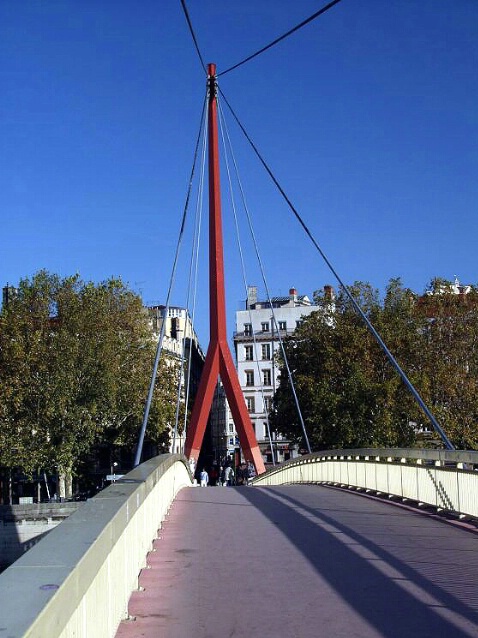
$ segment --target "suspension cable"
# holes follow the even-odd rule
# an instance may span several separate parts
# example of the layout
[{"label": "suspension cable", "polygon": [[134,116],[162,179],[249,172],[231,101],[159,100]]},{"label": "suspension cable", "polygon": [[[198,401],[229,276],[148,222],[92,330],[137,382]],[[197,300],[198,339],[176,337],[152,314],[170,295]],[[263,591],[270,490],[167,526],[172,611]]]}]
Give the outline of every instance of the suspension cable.
[{"label": "suspension cable", "polygon": [[455,448],[435,418],[388,348],[377,331],[363,311],[348,288],[345,284],[332,264],[323,251],[300,215],[288,197],[262,156],[235,113],[221,89],[218,89],[234,118],[261,163],[298,221],[331,272],[348,297],[354,308],[366,325],[369,330],[408,389],[429,419],[432,425],[441,438],[447,449],[452,450]]},{"label": "suspension cable", "polygon": [[[195,225],[193,246],[196,246],[191,255],[188,282],[188,301],[186,306],[189,312],[189,291],[193,288],[192,311],[190,314],[192,330],[194,329],[196,308],[199,254],[201,234],[201,226],[203,203],[204,186],[206,159],[207,141],[207,126],[203,126],[203,136],[200,175],[198,193],[196,204]],[[188,370],[186,391],[183,430],[183,436],[186,437],[187,427],[187,412],[189,403],[192,362],[192,347],[189,347]],[[206,95],[204,108],[206,113],[207,99]],[[191,333],[191,341],[193,335]]]},{"label": "suspension cable", "polygon": [[321,15],[338,3],[341,0],[332,0],[328,4],[305,20],[288,31],[261,49],[250,55],[240,62],[228,68],[224,72],[219,73],[217,77],[224,75],[237,68],[261,54],[286,38]]},{"label": "suspension cable", "polygon": [[[277,326],[274,307],[273,306],[262,260],[260,255],[250,214],[245,195],[231,143],[227,127],[227,125],[224,125],[235,170],[243,206],[245,211],[249,229],[260,269],[268,300],[272,316],[273,325]],[[288,360],[280,330],[276,329],[284,361],[288,375],[298,415],[301,425],[307,450],[311,454],[311,449],[303,417],[295,387],[294,379],[289,366]],[[243,269],[244,284],[247,292],[247,281],[245,275],[245,271],[242,250],[240,250],[241,258]],[[270,438],[269,420],[267,415],[267,424]],[[234,210],[234,214],[236,221],[237,233],[239,238],[236,215]],[[254,348],[257,346],[253,330]],[[223,119],[222,109],[220,110]],[[271,441],[271,451],[272,449],[272,439]],[[232,193],[232,187],[230,189]]]},{"label": "suspension cable", "polygon": [[[247,299],[247,278],[244,258],[241,241],[232,184],[229,166],[227,149],[224,137],[224,131],[225,129],[231,155],[235,168],[236,178],[242,191],[238,170],[233,151],[222,107],[218,101],[219,120],[221,127],[221,132],[223,144],[225,161],[229,183],[229,187],[236,231],[236,235],[242,271],[243,283],[246,297]],[[276,466],[276,461],[273,446],[268,413],[265,410],[265,396],[262,382],[260,386],[262,400],[266,417],[266,421],[267,433],[271,449],[271,453],[273,465]],[[254,354],[253,358],[256,362],[256,368],[260,380],[260,370],[258,354],[258,346],[255,332],[252,330],[253,344],[253,350]],[[249,320],[252,326],[253,321],[251,309],[248,308]],[[243,206],[246,208],[244,193],[242,193]]]},{"label": "suspension cable", "polygon": [[[186,348],[186,329],[188,325],[190,296],[191,296],[192,280],[192,275],[194,260],[195,248],[198,241],[197,206],[196,207],[196,220],[193,247],[189,267],[188,285],[186,299],[186,313],[183,336],[181,342],[181,353],[179,369],[180,370],[176,400],[176,411],[174,420],[174,424],[172,448],[173,454],[176,447],[176,439],[178,435],[179,423],[179,411],[181,403],[181,394],[183,387],[184,381],[186,381],[186,387],[185,418],[187,418],[187,402],[189,398],[189,393],[191,374],[191,363],[192,347],[189,348],[189,356],[186,379],[184,379],[184,364]],[[204,99],[202,126],[203,148],[201,159],[201,177],[199,183],[198,200],[202,198],[205,155],[206,118],[207,96]],[[191,319],[192,323],[194,327],[194,319]],[[192,346],[192,333],[190,340]],[[196,291],[194,289],[194,297]]]},{"label": "suspension cable", "polygon": [[[240,258],[243,282],[245,293],[247,299],[247,279],[244,258],[241,241],[236,207],[228,157],[228,151],[225,139],[224,132],[225,130],[232,159],[236,168],[236,179],[239,181],[237,168],[232,149],[232,147],[224,117],[223,111],[219,101],[218,102],[219,122],[224,152],[224,158],[228,180],[231,203],[235,225],[238,250]],[[265,409],[265,397],[263,383],[260,386],[262,400],[266,417],[267,434],[271,448],[272,461],[274,466],[276,465],[269,422],[269,417],[268,413]],[[260,371],[257,342],[256,336],[254,331],[252,331],[254,354],[253,358],[256,362],[256,368],[260,380]],[[249,319],[252,326],[252,316],[251,309],[248,307],[249,315]]]},{"label": "suspension cable", "polygon": [[155,356],[148,394],[145,406],[142,425],[137,446],[134,463],[134,467],[140,464],[144,441],[154,389],[165,332],[167,315],[169,311],[170,296],[173,288],[181,244],[183,238],[193,179],[198,153],[201,132],[205,115],[205,102],[202,109],[199,131],[195,147],[193,161],[183,213],[173,265],[167,294],[166,303],[163,312],[163,319]]},{"label": "suspension cable", "polygon": [[185,0],[181,0],[181,4],[183,9],[194,44],[203,70],[207,73],[207,67],[205,63],[199,47],[198,43],[192,24],[186,4]]}]

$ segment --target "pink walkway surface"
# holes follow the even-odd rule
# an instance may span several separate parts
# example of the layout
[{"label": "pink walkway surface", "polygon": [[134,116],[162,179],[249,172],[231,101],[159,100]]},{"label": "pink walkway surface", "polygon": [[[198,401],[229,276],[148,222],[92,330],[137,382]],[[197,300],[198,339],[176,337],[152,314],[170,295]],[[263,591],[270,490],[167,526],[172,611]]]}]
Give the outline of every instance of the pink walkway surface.
[{"label": "pink walkway surface", "polygon": [[374,638],[380,636],[394,638],[469,638],[478,636],[478,535],[429,516],[355,494],[318,486],[286,486],[278,488],[186,488],[178,495],[140,578],[141,591],[133,592],[128,611],[136,619],[121,622],[116,638],[290,638],[321,637]]}]

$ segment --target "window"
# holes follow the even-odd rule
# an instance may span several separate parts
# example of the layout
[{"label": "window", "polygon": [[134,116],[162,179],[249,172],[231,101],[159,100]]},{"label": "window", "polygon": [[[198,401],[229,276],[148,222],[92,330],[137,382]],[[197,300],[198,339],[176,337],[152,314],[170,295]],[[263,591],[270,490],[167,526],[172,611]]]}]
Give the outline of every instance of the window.
[{"label": "window", "polygon": [[178,339],[179,325],[179,318],[175,317],[171,319],[171,333],[170,335],[172,339]]},{"label": "window", "polygon": [[263,381],[263,385],[266,386],[270,386],[271,384],[271,370],[269,369],[264,369],[263,371],[262,369]]},{"label": "window", "polygon": [[279,330],[287,331],[287,325],[286,321],[279,321],[278,324]]},{"label": "window", "polygon": [[245,360],[248,361],[252,361],[253,359],[253,346],[251,345],[247,345],[244,347],[245,353]]},{"label": "window", "polygon": [[244,325],[244,335],[247,336],[252,336],[252,324],[248,323],[247,323],[245,324]]},{"label": "window", "polygon": [[262,332],[268,332],[269,330],[269,322],[262,322],[261,324],[261,328]]},{"label": "window", "polygon": [[270,396],[264,396],[264,412],[270,412],[270,411],[272,407],[272,397]]},{"label": "window", "polygon": [[264,439],[265,439],[269,438],[269,434],[267,422],[263,422],[264,430]]},{"label": "window", "polygon": [[232,446],[230,447],[234,446],[234,438],[232,437],[230,438],[229,439],[229,446]]},{"label": "window", "polygon": [[233,433],[234,431],[234,425],[233,423],[229,423],[229,433]]},{"label": "window", "polygon": [[255,401],[254,397],[246,397],[246,403],[247,409],[249,413],[254,413],[255,411]]},{"label": "window", "polygon": [[250,370],[246,370],[245,372],[246,382],[246,386],[254,386],[254,371]]},{"label": "window", "polygon": [[297,320],[296,323],[296,328],[299,328],[301,326],[302,322],[302,320]]},{"label": "window", "polygon": [[262,352],[262,359],[265,360],[270,360],[271,356],[271,351],[270,344],[262,344],[261,348]]}]

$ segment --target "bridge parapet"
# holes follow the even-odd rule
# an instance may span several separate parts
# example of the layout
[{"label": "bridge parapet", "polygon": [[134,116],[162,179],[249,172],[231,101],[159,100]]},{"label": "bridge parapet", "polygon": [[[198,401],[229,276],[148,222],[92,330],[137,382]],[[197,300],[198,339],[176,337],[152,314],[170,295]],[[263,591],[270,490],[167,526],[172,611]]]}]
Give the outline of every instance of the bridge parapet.
[{"label": "bridge parapet", "polygon": [[253,485],[278,485],[296,483],[320,483],[365,490],[389,497],[396,497],[431,506],[462,517],[478,518],[478,452],[418,449],[402,449],[398,448],[378,449],[369,448],[365,449],[339,450],[323,451],[293,459],[253,479]]},{"label": "bridge parapet", "polygon": [[0,630],[11,638],[109,638],[114,636],[120,621],[126,617],[128,601],[131,593],[137,586],[139,573],[165,516],[178,491],[184,487],[192,484],[188,464],[184,456],[167,454],[147,461],[87,502],[4,572],[0,576]]}]

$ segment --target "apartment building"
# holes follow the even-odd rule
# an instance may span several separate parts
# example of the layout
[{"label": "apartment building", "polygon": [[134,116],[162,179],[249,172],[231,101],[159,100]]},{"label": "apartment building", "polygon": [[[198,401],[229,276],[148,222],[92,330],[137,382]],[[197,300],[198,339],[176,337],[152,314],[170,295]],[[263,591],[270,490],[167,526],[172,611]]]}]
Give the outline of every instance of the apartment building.
[{"label": "apartment building", "polygon": [[[234,343],[239,381],[265,463],[281,462],[296,455],[297,451],[292,448],[291,444],[278,433],[269,431],[268,415],[278,383],[279,370],[273,358],[280,347],[280,340],[293,333],[304,317],[318,310],[318,306],[313,305],[308,296],[299,294],[295,288],[290,288],[288,296],[275,297],[270,300],[258,300],[256,286],[249,286],[245,309],[236,312],[236,330],[234,334]],[[227,410],[228,443],[232,442],[233,432],[231,415]],[[324,286],[325,294],[333,295],[332,286]]]},{"label": "apartment building", "polygon": [[[188,399],[189,407],[193,403],[199,384],[205,358],[202,350],[190,316],[187,309],[174,306],[168,306],[167,314],[165,305],[147,307],[154,338],[158,341],[164,323],[163,349],[178,360],[183,362],[182,395],[184,400]],[[180,453],[184,452],[185,433],[181,436],[177,435],[173,445],[173,436],[171,440],[171,446],[170,451],[174,453]],[[189,391],[187,384],[189,374]]]}]

